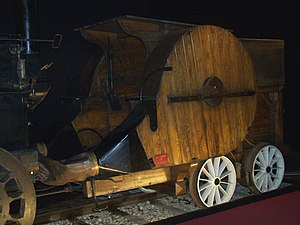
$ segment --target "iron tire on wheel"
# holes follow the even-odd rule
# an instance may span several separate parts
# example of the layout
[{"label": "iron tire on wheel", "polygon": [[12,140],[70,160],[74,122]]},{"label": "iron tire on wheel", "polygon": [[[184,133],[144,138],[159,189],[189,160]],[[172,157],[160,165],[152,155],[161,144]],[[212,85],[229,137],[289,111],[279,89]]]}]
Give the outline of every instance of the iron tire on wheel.
[{"label": "iron tire on wheel", "polygon": [[23,165],[14,155],[0,147],[0,224],[13,224],[32,225],[34,221],[36,212],[36,198],[34,186],[30,177],[26,169]]},{"label": "iron tire on wheel", "polygon": [[221,156],[219,157],[211,158],[203,161],[198,164],[197,169],[190,174],[189,188],[192,198],[197,206],[205,208],[224,203],[229,202],[235,190],[236,184],[236,173],[235,168],[233,164],[230,159],[225,156]]},{"label": "iron tire on wheel", "polygon": [[246,154],[243,160],[243,164],[246,176],[247,186],[252,193],[258,194],[266,192],[277,189],[280,185],[283,179],[284,175],[285,165],[284,158],[280,150],[275,146],[265,142],[261,142],[253,147],[250,152]]}]

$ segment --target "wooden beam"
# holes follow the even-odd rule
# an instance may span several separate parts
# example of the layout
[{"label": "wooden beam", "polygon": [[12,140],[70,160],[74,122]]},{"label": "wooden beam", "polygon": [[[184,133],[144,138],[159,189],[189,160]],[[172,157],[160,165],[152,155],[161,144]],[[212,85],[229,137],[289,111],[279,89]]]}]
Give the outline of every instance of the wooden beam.
[{"label": "wooden beam", "polygon": [[91,181],[86,181],[83,186],[83,195],[88,198],[93,197],[93,189],[96,196],[106,195],[119,192],[133,189],[163,183],[171,181],[171,176],[170,167],[164,167],[166,168],[161,168],[149,170],[141,171],[113,177],[105,180],[94,180],[94,187]]}]

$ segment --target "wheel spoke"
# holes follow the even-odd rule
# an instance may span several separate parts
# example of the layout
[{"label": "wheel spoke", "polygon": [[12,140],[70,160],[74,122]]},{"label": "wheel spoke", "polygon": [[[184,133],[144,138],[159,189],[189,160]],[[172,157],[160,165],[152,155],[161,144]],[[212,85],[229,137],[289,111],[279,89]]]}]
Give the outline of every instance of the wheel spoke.
[{"label": "wheel spoke", "polygon": [[273,173],[271,171],[270,176],[275,179],[278,177]]},{"label": "wheel spoke", "polygon": [[[0,189],[0,194],[1,198],[0,205],[1,211],[0,222],[1,222],[1,218],[3,217],[4,221],[9,217],[9,201],[10,203],[9,197],[6,192],[4,188],[5,187],[1,188]],[[0,224],[5,224],[5,222],[3,223],[0,223]]]},{"label": "wheel spoke", "polygon": [[201,178],[200,177],[199,181],[208,182],[210,182],[212,180]]},{"label": "wheel spoke", "polygon": [[208,197],[208,202],[206,203],[210,206],[212,206],[214,202],[215,196],[215,191],[216,187],[214,185]]},{"label": "wheel spoke", "polygon": [[274,148],[270,148],[270,152],[268,164],[271,165],[271,162],[274,156],[276,150]]},{"label": "wheel spoke", "polygon": [[215,199],[217,204],[220,204],[221,203],[221,199],[219,189],[218,187],[215,187]]},{"label": "wheel spoke", "polygon": [[275,180],[281,179],[281,175],[276,174],[272,173],[270,173],[270,175],[273,179],[274,177],[274,181]]},{"label": "wheel spoke", "polygon": [[261,168],[261,167],[265,167],[264,166],[261,162],[256,159],[254,162],[255,164],[256,165]]},{"label": "wheel spoke", "polygon": [[223,187],[219,185],[218,187],[219,189],[223,194],[224,195],[229,196],[227,192],[225,191]]},{"label": "wheel spoke", "polygon": [[219,169],[220,163],[220,157],[216,157],[214,160],[214,172],[215,176],[218,176]]},{"label": "wheel spoke", "polygon": [[209,159],[207,162],[208,170],[212,177],[214,178],[215,176],[214,167],[213,166],[212,159]]},{"label": "wheel spoke", "polygon": [[262,150],[262,154],[264,158],[265,162],[265,165],[268,165],[269,159],[269,147],[267,148]]},{"label": "wheel spoke", "polygon": [[261,189],[264,181],[264,176],[265,174],[264,173],[260,176],[259,177],[257,180],[257,185],[259,189]]},{"label": "wheel spoke", "polygon": [[223,160],[219,168],[219,170],[217,176],[220,176],[223,172],[227,165],[227,163]]},{"label": "wheel spoke", "polygon": [[272,167],[272,170],[283,170],[283,167]]},{"label": "wheel spoke", "polygon": [[275,156],[271,161],[270,166],[272,166],[277,162],[279,162],[277,161],[281,158],[279,157],[277,157]]},{"label": "wheel spoke", "polygon": [[202,172],[204,173],[209,180],[214,180],[214,176],[213,178],[212,175],[205,169],[207,168],[203,168]]},{"label": "wheel spoke", "polygon": [[258,157],[259,160],[261,164],[266,165],[266,162],[264,156],[262,152],[259,152]]},{"label": "wheel spoke", "polygon": [[257,173],[254,177],[255,180],[257,180],[261,178],[265,173],[264,171],[261,171]]},{"label": "wheel spoke", "polygon": [[204,184],[199,187],[199,192],[203,191],[203,190],[208,188],[209,187],[213,185],[209,182],[208,182]]},{"label": "wheel spoke", "polygon": [[203,193],[202,197],[203,201],[206,201],[207,197],[209,196],[213,189],[213,185],[209,185],[205,190]]},{"label": "wheel spoke", "polygon": [[273,190],[274,189],[274,185],[270,174],[267,175],[268,182],[269,190]]},{"label": "wheel spoke", "polygon": [[263,182],[262,189],[265,193],[268,189],[268,174],[265,174],[263,177]]},{"label": "wheel spoke", "polygon": [[233,171],[228,171],[224,172],[222,175],[221,173],[220,179],[224,179],[225,177],[230,175],[232,172]]},{"label": "wheel spoke", "polygon": [[235,183],[222,181],[221,180],[220,184],[233,185]]}]

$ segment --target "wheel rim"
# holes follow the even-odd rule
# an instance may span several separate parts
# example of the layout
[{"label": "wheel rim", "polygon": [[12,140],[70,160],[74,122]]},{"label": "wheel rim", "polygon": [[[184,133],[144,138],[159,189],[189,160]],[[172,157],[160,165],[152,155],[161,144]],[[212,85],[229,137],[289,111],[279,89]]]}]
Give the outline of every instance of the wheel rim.
[{"label": "wheel rim", "polygon": [[228,202],[231,198],[235,190],[236,184],[236,174],[234,166],[232,162],[225,156],[220,156],[222,157],[217,157],[212,159],[208,159],[201,167],[198,174],[197,181],[197,189],[200,200],[206,207],[209,207],[223,203]]},{"label": "wheel rim", "polygon": [[252,170],[252,179],[255,186],[260,192],[265,192],[273,190],[278,188],[281,183],[284,176],[284,168],[285,168],[283,155],[280,150],[276,147],[272,145],[266,145],[257,153],[254,159]]},{"label": "wheel rim", "polygon": [[32,225],[35,217],[36,207],[36,203],[35,190],[32,182],[28,174],[26,169],[16,157],[10,153],[1,148],[0,149],[0,224],[17,224]]}]

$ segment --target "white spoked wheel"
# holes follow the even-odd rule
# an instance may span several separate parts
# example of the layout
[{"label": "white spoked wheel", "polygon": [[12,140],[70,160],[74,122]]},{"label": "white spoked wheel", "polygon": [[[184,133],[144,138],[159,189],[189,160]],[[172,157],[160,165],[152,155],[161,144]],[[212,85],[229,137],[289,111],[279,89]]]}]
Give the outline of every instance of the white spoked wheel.
[{"label": "white spoked wheel", "polygon": [[211,158],[199,163],[197,169],[193,172],[190,175],[189,190],[190,188],[191,195],[195,203],[200,207],[209,207],[220,204],[225,203],[229,201],[233,195],[236,187],[236,173],[235,168],[233,164],[230,159],[225,156],[220,156],[222,157]]},{"label": "white spoked wheel", "polygon": [[284,158],[281,152],[278,148],[273,145],[266,143],[259,143],[247,154],[245,162],[245,170],[249,173],[250,177],[248,187],[253,193],[262,193],[277,189],[280,185],[283,179],[284,175],[285,165]]}]

